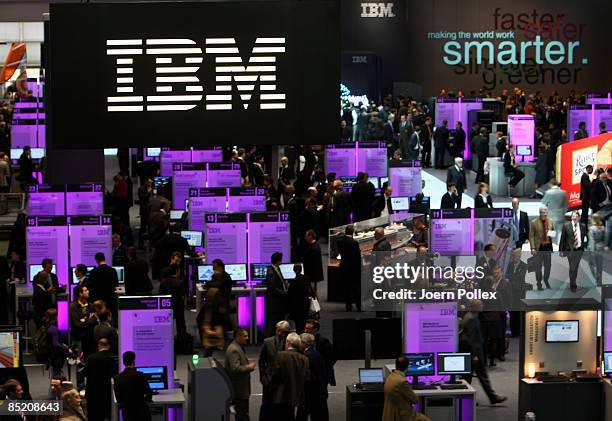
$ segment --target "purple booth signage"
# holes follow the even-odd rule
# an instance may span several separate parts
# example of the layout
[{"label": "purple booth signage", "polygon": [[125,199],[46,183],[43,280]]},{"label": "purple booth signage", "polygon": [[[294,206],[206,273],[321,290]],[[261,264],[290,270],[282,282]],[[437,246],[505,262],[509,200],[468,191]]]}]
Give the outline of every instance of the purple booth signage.
[{"label": "purple booth signage", "polygon": [[420,161],[391,161],[389,171],[389,180],[391,184],[393,197],[412,197],[422,192],[422,183]]},{"label": "purple booth signage", "polygon": [[207,164],[208,171],[207,176],[207,187],[239,187],[242,185],[241,176],[240,164],[232,162],[218,163],[220,162],[213,162]]},{"label": "purple booth signage", "polygon": [[230,188],[228,198],[228,212],[264,212],[266,209],[266,192],[264,188],[254,187],[248,187],[244,188]]},{"label": "purple booth signage", "polygon": [[70,267],[74,267],[78,264],[84,264],[87,266],[96,266],[95,253],[102,252],[110,262],[112,256],[111,227],[111,218],[108,214],[103,216],[72,216],[68,218],[70,241]]},{"label": "purple booth signage", "polygon": [[173,193],[173,207],[176,209],[185,209],[185,202],[189,195],[190,188],[195,188],[206,187],[206,169],[204,163],[196,163],[186,162],[180,163],[174,162],[172,168],[172,173],[173,181],[172,185]]},{"label": "purple booth signage", "polygon": [[270,263],[272,254],[280,251],[283,255],[283,262],[290,262],[291,257],[290,248],[289,214],[284,212],[266,212],[264,213],[253,213],[249,214],[249,232],[248,239],[249,263]]},{"label": "purple booth signage", "polygon": [[227,188],[191,188],[189,191],[189,229],[195,231],[204,232],[205,221],[203,216],[207,213],[219,213],[226,212],[227,208]]},{"label": "purple booth signage", "polygon": [[101,215],[104,211],[104,186],[100,183],[89,183],[85,184],[70,184],[66,186],[66,214],[70,216],[73,215]]},{"label": "purple booth signage", "polygon": [[65,216],[65,185],[59,185],[37,184],[28,186],[28,198],[27,213],[31,216]]},{"label": "purple booth signage", "polygon": [[209,263],[216,259],[220,259],[226,263],[247,263],[247,214],[243,213],[215,213],[213,214],[205,214],[205,239],[206,261]]},{"label": "purple booth signage", "polygon": [[[28,216],[26,222],[26,253],[28,257],[28,263],[40,265],[43,259],[48,258],[52,258],[56,267],[56,273],[60,285],[65,285],[69,284],[68,239],[67,217],[63,216]],[[28,279],[32,279],[33,274],[30,273],[29,265],[27,265]]]}]

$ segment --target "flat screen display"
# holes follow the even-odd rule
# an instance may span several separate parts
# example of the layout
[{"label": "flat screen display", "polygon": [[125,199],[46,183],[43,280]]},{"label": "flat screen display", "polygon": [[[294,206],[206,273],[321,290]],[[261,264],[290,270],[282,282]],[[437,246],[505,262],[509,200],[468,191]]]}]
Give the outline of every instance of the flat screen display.
[{"label": "flat screen display", "polygon": [[279,266],[282,275],[285,280],[290,280],[295,279],[296,275],[294,271],[294,265],[293,263],[290,263],[286,264],[281,264],[280,267]]},{"label": "flat screen display", "polygon": [[146,148],[146,156],[151,157],[159,157],[161,153],[161,148]]},{"label": "flat screen display", "polygon": [[190,247],[202,247],[202,239],[203,237],[202,232],[196,231],[181,231],[181,236],[186,239]]},{"label": "flat screen display", "polygon": [[546,334],[545,341],[548,343],[557,343],[578,342],[579,338],[579,320],[567,320],[563,321],[557,320],[548,320],[546,323]]},{"label": "flat screen display", "polygon": [[255,264],[251,264],[251,280],[256,281],[265,281],[267,277],[267,273],[270,266],[269,264],[263,263],[259,263]]},{"label": "flat screen display", "polygon": [[[31,155],[32,159],[41,159],[45,157],[45,149],[43,148],[31,148]],[[20,157],[23,152],[23,149],[16,148],[14,149],[10,149],[10,156],[11,160],[15,161],[19,160]]]},{"label": "flat screen display", "polygon": [[119,283],[122,284],[125,282],[125,270],[124,266],[112,266],[115,270],[117,274]]},{"label": "flat screen display", "polygon": [[17,331],[5,331],[0,333],[0,368],[16,368],[20,366],[20,333]]},{"label": "flat screen display", "polygon": [[438,363],[438,375],[471,374],[471,353],[437,353]]},{"label": "flat screen display", "polygon": [[137,367],[136,370],[142,373],[147,377],[147,381],[151,390],[155,391],[168,389],[168,382],[166,367],[164,366],[157,367]]},{"label": "flat screen display", "polygon": [[393,211],[408,211],[409,209],[409,197],[392,197],[391,199],[392,207]]},{"label": "flat screen display", "polygon": [[[74,272],[74,269],[76,268],[72,268],[71,271],[72,283],[73,285],[77,285],[79,282],[79,280]],[[87,273],[90,273],[94,268],[94,266],[87,266]]]},{"label": "flat screen display", "polygon": [[603,353],[603,370],[602,370],[604,374],[612,374],[612,352],[608,351],[607,351]]},{"label": "flat screen display", "polygon": [[[30,281],[33,281],[35,276],[40,272],[43,270],[43,266],[39,264],[32,264],[34,265],[29,265],[30,272]],[[53,263],[51,273],[56,274],[57,274],[56,267],[55,263],[54,265]]]},{"label": "flat screen display", "polygon": [[384,372],[382,368],[372,368],[368,369],[364,368],[359,368],[359,384],[378,383],[384,383]]},{"label": "flat screen display", "polygon": [[[338,88],[340,81],[339,2],[317,0],[301,1],[254,1],[216,2],[54,3],[50,8],[50,53],[53,58],[47,70],[54,147],[61,149],[124,147],[142,147],[143,139],[152,148],[172,143],[174,147],[204,146],[213,139],[216,145],[234,145],[240,136],[248,136],[250,145],[287,144],[287,134],[291,132],[291,144],[320,144],[322,139],[333,141],[339,137],[337,128]],[[74,51],[79,51],[79,66],[65,66],[74,61]],[[312,121],[317,121],[317,130],[312,130]],[[74,89],[74,86],[88,86],[88,89]],[[83,142],[83,133],[88,133],[87,142]]]},{"label": "flat screen display", "polygon": [[521,156],[529,156],[532,154],[532,150],[531,146],[527,145],[517,145],[516,148],[516,155]]},{"label": "flat screen display", "polygon": [[170,220],[177,221],[181,219],[185,211],[183,210],[171,210],[170,213]]},{"label": "flat screen display", "polygon": [[434,353],[420,353],[416,354],[404,354],[408,360],[408,367],[405,373],[406,376],[431,376],[435,374],[434,361]]},{"label": "flat screen display", "polygon": [[213,266],[211,265],[202,265],[198,266],[198,281],[203,282],[207,282],[211,280],[212,279],[213,271]]}]

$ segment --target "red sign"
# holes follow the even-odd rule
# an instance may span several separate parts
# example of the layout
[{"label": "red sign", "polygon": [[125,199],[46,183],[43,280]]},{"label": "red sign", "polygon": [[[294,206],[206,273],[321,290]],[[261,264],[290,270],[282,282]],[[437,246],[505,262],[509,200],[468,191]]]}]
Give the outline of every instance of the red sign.
[{"label": "red sign", "polygon": [[581,207],[580,192],[580,179],[587,165],[592,165],[596,168],[607,168],[612,166],[612,132],[563,144],[559,148],[557,153],[556,172],[560,179],[562,189],[566,191],[570,208]]}]

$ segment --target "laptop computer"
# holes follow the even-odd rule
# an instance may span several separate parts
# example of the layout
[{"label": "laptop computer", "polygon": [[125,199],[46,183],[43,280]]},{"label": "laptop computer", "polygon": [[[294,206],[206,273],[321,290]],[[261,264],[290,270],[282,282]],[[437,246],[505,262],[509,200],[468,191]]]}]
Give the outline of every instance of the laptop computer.
[{"label": "laptop computer", "polygon": [[383,368],[359,368],[359,381],[358,385],[360,390],[383,390],[384,386],[384,372]]}]

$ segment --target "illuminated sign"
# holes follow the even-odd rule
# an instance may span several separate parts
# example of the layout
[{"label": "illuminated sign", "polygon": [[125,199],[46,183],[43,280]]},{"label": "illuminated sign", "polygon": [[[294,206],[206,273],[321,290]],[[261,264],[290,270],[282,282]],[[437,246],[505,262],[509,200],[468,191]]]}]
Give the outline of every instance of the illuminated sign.
[{"label": "illuminated sign", "polygon": [[360,16],[363,18],[392,18],[396,16],[393,11],[394,5],[393,3],[361,3],[361,9],[362,11]]}]

